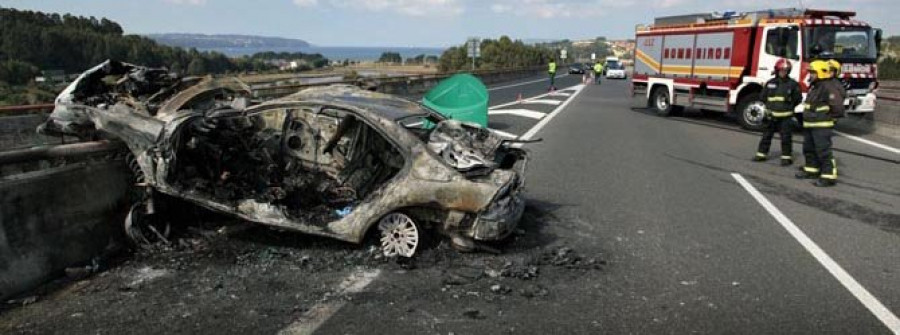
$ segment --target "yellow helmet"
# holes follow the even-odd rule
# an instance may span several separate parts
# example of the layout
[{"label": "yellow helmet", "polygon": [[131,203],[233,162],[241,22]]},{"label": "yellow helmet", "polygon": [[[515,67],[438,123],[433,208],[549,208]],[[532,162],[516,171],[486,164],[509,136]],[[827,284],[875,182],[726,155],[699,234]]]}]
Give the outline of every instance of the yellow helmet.
[{"label": "yellow helmet", "polygon": [[817,79],[828,79],[832,77],[834,73],[832,66],[828,61],[820,60],[815,60],[810,63],[809,68],[809,72],[815,74]]},{"label": "yellow helmet", "polygon": [[833,59],[831,59],[827,61],[830,66],[831,66],[832,70],[834,76],[838,76],[840,75],[841,67],[841,63]]}]

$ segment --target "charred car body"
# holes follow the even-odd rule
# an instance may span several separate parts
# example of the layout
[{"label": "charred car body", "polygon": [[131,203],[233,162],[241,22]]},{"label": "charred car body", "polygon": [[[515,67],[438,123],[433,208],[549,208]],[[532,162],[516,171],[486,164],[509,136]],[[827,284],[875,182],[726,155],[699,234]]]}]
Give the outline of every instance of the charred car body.
[{"label": "charred car body", "polygon": [[113,138],[124,142],[133,156],[131,164],[150,197],[133,207],[125,226],[133,233],[138,230],[136,219],[154,212],[152,193],[157,192],[261,224],[358,243],[362,242],[371,228],[377,228],[383,252],[389,256],[413,256],[427,229],[434,229],[450,237],[454,245],[466,251],[477,247],[477,242],[503,239],[513,231],[525,208],[522,193],[527,153],[486,129],[446,119],[423,106],[400,98],[343,85],[311,88],[280,99],[247,107],[251,91],[236,79],[179,78],[161,70],[108,61],[83,74],[57,97],[56,108],[47,122],[38,129],[41,133]]}]

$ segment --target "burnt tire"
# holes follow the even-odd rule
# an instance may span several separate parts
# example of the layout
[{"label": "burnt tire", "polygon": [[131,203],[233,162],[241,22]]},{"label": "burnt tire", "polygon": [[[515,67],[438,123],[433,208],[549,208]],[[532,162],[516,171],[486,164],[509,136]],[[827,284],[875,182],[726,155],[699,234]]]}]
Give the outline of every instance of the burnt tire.
[{"label": "burnt tire", "polygon": [[146,203],[140,202],[134,204],[130,209],[125,219],[124,228],[125,233],[130,242],[137,247],[147,249],[160,242],[168,244],[171,232],[171,228],[169,224],[162,219],[159,215],[147,213],[147,207]]},{"label": "burnt tire", "polygon": [[765,117],[765,103],[758,98],[755,94],[749,94],[738,101],[734,115],[741,127],[748,130],[756,131],[760,131],[767,127],[769,121]]}]

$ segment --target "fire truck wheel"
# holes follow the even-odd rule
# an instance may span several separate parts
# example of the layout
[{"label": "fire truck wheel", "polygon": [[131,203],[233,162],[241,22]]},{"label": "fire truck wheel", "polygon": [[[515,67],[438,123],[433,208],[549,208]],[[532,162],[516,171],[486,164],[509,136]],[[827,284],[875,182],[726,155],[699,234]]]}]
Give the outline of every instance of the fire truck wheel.
[{"label": "fire truck wheel", "polygon": [[673,108],[669,94],[665,87],[657,87],[652,91],[650,103],[651,105],[659,116],[669,116],[672,114]]},{"label": "fire truck wheel", "polygon": [[757,131],[766,128],[765,109],[765,105],[755,94],[751,94],[742,98],[737,105],[736,114],[737,121],[744,129]]}]

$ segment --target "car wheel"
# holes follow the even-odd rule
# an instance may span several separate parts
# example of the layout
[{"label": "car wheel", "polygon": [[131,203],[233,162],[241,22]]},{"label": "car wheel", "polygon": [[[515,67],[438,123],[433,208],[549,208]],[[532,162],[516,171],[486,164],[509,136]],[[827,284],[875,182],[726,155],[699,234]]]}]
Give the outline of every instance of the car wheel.
[{"label": "car wheel", "polygon": [[420,225],[413,220],[410,216],[400,212],[394,212],[385,216],[379,221],[378,226],[380,236],[381,250],[386,257],[413,257],[417,250],[422,249],[425,241],[425,232]]},{"label": "car wheel", "polygon": [[161,221],[158,215],[147,213],[147,205],[143,202],[138,202],[131,207],[126,217],[125,221],[124,230],[127,237],[137,246],[143,248],[148,248],[152,245],[161,242],[167,243],[171,232],[170,225],[166,222],[159,222]]},{"label": "car wheel", "polygon": [[764,129],[767,125],[767,121],[765,117],[765,103],[752,94],[741,99],[737,105],[736,116],[738,122],[742,128],[756,131]]}]

